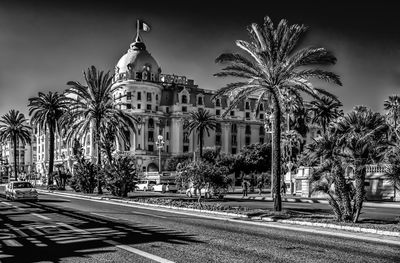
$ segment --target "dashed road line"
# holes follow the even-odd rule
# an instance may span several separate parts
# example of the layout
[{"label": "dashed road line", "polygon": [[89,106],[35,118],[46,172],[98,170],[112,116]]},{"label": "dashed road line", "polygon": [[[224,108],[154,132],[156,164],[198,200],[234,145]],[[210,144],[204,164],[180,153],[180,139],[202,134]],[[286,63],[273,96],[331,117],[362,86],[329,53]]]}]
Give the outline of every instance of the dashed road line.
[{"label": "dashed road line", "polygon": [[127,251],[141,256],[152,260],[161,263],[175,263],[175,262],[149,253],[132,247],[131,246],[119,244],[118,242],[108,240],[103,242],[113,245],[116,247]]},{"label": "dashed road line", "polygon": [[35,213],[31,213],[31,215],[33,215],[42,219],[47,220],[51,220],[51,218],[45,216]]}]

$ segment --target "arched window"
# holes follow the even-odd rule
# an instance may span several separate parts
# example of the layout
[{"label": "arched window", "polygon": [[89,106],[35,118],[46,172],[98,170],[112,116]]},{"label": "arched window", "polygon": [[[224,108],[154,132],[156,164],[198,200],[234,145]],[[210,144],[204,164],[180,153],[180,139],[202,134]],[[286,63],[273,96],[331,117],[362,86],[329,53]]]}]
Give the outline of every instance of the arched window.
[{"label": "arched window", "polygon": [[182,103],[185,103],[186,105],[187,101],[187,96],[186,95],[182,95]]},{"label": "arched window", "polygon": [[199,96],[198,99],[198,105],[203,105],[203,97]]}]

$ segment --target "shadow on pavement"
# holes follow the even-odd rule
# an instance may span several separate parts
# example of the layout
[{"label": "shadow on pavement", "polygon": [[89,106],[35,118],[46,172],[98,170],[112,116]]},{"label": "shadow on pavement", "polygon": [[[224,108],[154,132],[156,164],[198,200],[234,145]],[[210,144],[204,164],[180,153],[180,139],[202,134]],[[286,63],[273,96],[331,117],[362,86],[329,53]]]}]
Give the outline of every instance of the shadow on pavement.
[{"label": "shadow on pavement", "polygon": [[[22,210],[9,207],[0,207],[0,214],[0,261],[5,263],[24,262],[36,262],[43,261],[60,262],[62,258],[79,257],[86,258],[91,255],[112,252],[116,251],[113,244],[131,245],[154,242],[164,242],[174,244],[182,244],[199,243],[194,236],[179,232],[158,227],[131,223],[117,222],[100,217],[86,214],[70,209],[63,209],[46,205],[46,202],[25,202]],[[39,220],[30,214],[33,212],[43,217],[51,216],[52,220]],[[16,201],[14,204],[19,205]]]}]

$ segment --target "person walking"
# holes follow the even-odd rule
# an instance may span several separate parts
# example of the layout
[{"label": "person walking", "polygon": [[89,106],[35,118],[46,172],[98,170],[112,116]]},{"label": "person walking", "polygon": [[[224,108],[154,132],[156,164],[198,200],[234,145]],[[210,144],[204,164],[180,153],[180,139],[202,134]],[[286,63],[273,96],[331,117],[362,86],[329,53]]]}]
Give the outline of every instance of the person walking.
[{"label": "person walking", "polygon": [[243,179],[242,184],[242,193],[243,193],[242,197],[243,199],[246,195],[247,198],[248,192],[248,183],[247,181]]},{"label": "person walking", "polygon": [[262,192],[263,184],[262,180],[260,180],[257,185],[257,186],[259,193],[258,193],[261,197]]}]

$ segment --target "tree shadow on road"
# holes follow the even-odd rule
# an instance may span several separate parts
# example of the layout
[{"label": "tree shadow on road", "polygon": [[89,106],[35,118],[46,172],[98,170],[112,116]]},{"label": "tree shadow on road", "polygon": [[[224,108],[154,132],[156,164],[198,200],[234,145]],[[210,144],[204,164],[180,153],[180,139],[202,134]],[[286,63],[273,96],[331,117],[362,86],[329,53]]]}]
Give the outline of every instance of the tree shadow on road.
[{"label": "tree shadow on road", "polygon": [[[36,203],[31,202],[24,210],[17,210],[10,213],[2,213],[3,206],[0,210],[0,255],[0,261],[5,263],[24,262],[35,262],[44,261],[59,262],[64,258],[76,257],[89,258],[94,254],[111,253],[115,251],[115,245],[133,245],[156,242],[162,242],[174,244],[202,243],[192,235],[156,226],[119,222],[69,209],[60,209],[56,207],[48,206],[44,202]],[[45,218],[50,213],[58,220],[37,220],[30,215],[33,212]]]}]

